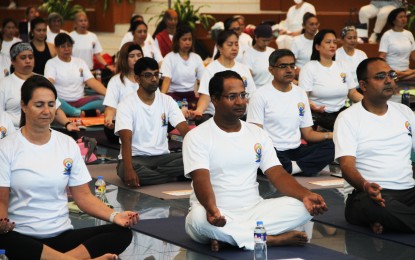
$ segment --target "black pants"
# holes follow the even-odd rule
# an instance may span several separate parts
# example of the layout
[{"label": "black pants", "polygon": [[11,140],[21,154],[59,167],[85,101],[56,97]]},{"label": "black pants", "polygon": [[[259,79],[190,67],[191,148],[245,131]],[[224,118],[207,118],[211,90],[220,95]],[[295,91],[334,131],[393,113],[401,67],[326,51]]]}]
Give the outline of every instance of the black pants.
[{"label": "black pants", "polygon": [[382,196],[385,200],[385,207],[380,206],[369,197],[365,192],[355,190],[347,197],[345,212],[345,217],[348,222],[352,224],[367,226],[376,222],[381,224],[385,228],[383,230],[405,232],[415,232],[415,187],[407,190],[393,190],[383,189],[381,192]]},{"label": "black pants", "polygon": [[132,233],[130,229],[121,227],[116,225],[111,224],[107,225],[91,227],[66,231],[55,237],[43,239],[39,239],[24,235],[14,231],[0,235],[0,247],[6,249],[6,253],[9,259],[17,260],[24,259],[40,259],[44,244],[60,252],[64,253],[73,249],[82,244],[88,251],[92,259],[98,257],[107,253],[120,254],[130,245],[132,238]]},{"label": "black pants", "polygon": [[336,120],[339,113],[348,108],[346,107],[344,107],[339,110],[339,111],[331,113],[326,113],[328,112],[321,113],[313,111],[312,110],[312,115],[316,125],[320,126],[330,131],[333,131],[335,120]]},{"label": "black pants", "polygon": [[327,140],[322,142],[308,145],[300,145],[299,148],[282,151],[275,150],[279,159],[283,167],[287,172],[292,173],[292,161],[295,161],[302,171],[303,175],[310,176],[314,175],[318,173],[326,166],[334,160],[334,144],[332,140]]}]

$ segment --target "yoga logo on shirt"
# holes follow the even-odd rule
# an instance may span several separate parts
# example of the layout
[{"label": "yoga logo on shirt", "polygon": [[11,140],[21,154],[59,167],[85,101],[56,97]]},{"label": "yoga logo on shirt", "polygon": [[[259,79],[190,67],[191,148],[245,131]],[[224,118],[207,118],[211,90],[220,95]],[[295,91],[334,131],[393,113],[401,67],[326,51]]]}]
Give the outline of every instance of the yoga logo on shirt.
[{"label": "yoga logo on shirt", "polygon": [[262,145],[260,143],[256,143],[254,146],[254,150],[256,154],[256,160],[255,162],[259,163],[261,161],[262,153]]},{"label": "yoga logo on shirt", "polygon": [[303,117],[305,112],[305,107],[304,103],[300,102],[297,104],[297,105],[299,112],[299,116]]},{"label": "yoga logo on shirt", "polygon": [[83,69],[81,68],[79,69],[80,75],[80,77],[83,77]]},{"label": "yoga logo on shirt", "polygon": [[247,82],[247,78],[246,77],[242,77],[242,78],[244,85],[245,89],[246,88],[248,84]]},{"label": "yoga logo on shirt", "polygon": [[68,177],[71,173],[71,171],[73,164],[73,160],[70,158],[66,158],[65,160],[64,158],[63,165],[65,166],[64,171],[64,175],[68,175]]},{"label": "yoga logo on shirt", "polygon": [[1,126],[0,127],[0,139],[2,139],[7,136],[7,129],[5,127]]},{"label": "yoga logo on shirt", "polygon": [[342,82],[345,83],[346,83],[346,73],[341,73],[340,76],[342,78]]},{"label": "yoga logo on shirt", "polygon": [[166,121],[168,121],[165,114],[166,113],[162,113],[161,117],[162,123],[162,127],[167,126],[168,122]]},{"label": "yoga logo on shirt", "polygon": [[8,69],[4,69],[4,77],[6,77],[10,75],[10,73]]},{"label": "yoga logo on shirt", "polygon": [[408,131],[408,135],[412,137],[412,132],[410,123],[407,121],[405,122],[405,126]]}]

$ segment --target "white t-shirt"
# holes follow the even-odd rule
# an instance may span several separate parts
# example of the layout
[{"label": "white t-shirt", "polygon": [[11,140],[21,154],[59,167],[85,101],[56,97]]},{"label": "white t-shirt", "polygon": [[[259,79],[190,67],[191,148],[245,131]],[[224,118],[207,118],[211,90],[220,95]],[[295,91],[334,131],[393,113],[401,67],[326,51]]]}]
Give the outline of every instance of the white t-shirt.
[{"label": "white t-shirt", "polygon": [[132,82],[126,77],[124,77],[124,83],[122,83],[120,76],[120,74],[115,74],[110,80],[107,87],[107,91],[103,102],[104,105],[109,107],[116,108],[123,98],[129,94],[137,91],[139,87],[138,83],[134,82]]},{"label": "white t-shirt", "polygon": [[319,61],[313,60],[309,62],[301,69],[299,77],[299,86],[303,88],[307,92],[309,92],[309,98],[318,106],[325,106],[325,111],[330,113],[339,111],[344,106],[349,90],[356,87],[350,68],[342,62],[333,61],[332,65],[329,67],[322,66]]},{"label": "white t-shirt", "polygon": [[204,69],[204,65],[202,60],[200,56],[196,53],[190,52],[187,60],[185,60],[181,57],[179,53],[169,52],[165,57],[160,71],[162,72],[164,77],[167,77],[171,79],[170,87],[168,92],[184,92],[193,91],[197,80],[200,80],[203,74]]},{"label": "white t-shirt", "polygon": [[4,38],[1,47],[1,53],[3,54],[10,59],[11,58],[10,53],[10,49],[12,45],[18,42],[19,42],[23,41],[19,38],[14,37],[11,41],[5,41]]},{"label": "white t-shirt", "polygon": [[[133,42],[134,38],[132,32],[126,32],[122,39],[120,44],[119,49],[121,49],[124,44],[128,42]],[[147,34],[147,37],[145,41],[145,44],[149,43],[150,44],[155,44],[154,40],[150,34]]]},{"label": "white t-shirt", "polygon": [[[402,190],[414,187],[415,183],[413,176],[411,161],[411,149],[415,148],[414,134],[415,118],[413,111],[406,106],[395,102],[388,102],[388,110],[385,115],[379,116],[369,112],[363,107],[361,102],[357,103],[340,113],[335,123],[334,130],[335,158],[346,156],[352,156],[356,158],[356,168],[365,179],[370,182],[376,182],[382,187],[387,189]],[[353,191],[353,187],[345,181],[345,189],[344,191],[346,196]]]},{"label": "white t-shirt", "polygon": [[0,187],[10,187],[10,192],[8,216],[16,225],[14,230],[22,234],[38,238],[52,237],[72,228],[67,205],[68,201],[65,186],[77,186],[88,183],[91,178],[80,153],[79,147],[72,138],[61,133],[51,130],[51,139],[45,145],[36,145],[30,142],[18,131],[0,141]]},{"label": "white t-shirt", "polygon": [[75,31],[71,31],[70,35],[74,41],[72,55],[79,58],[83,59],[88,65],[89,69],[93,69],[94,64],[93,63],[93,55],[100,53],[104,50],[103,49],[99,41],[97,35],[89,31],[85,34],[79,34]]},{"label": "white t-shirt", "polygon": [[358,83],[356,71],[357,67],[363,60],[367,59],[367,57],[366,53],[358,49],[355,49],[354,54],[351,56],[346,53],[343,47],[336,49],[336,61],[339,61],[344,62],[350,66],[350,70],[353,74],[353,78],[357,87]]},{"label": "white t-shirt", "polygon": [[[240,62],[238,63],[243,63],[243,58],[245,53],[248,49],[252,47],[252,37],[245,33],[242,33],[238,38],[239,49],[238,52],[237,56],[235,57],[235,61]],[[215,56],[218,51],[216,44],[215,45],[213,53],[213,57],[215,57]]]},{"label": "white t-shirt", "polygon": [[16,76],[13,72],[11,75],[5,78],[0,81],[0,113],[6,113],[12,121],[15,127],[18,128],[20,123],[21,107],[20,103],[21,99],[21,87],[25,81]]},{"label": "white t-shirt", "polygon": [[1,111],[0,112],[0,139],[2,139],[7,136],[15,132],[16,130],[14,125],[9,116],[5,112]]},{"label": "white t-shirt", "polygon": [[298,148],[301,143],[301,135],[300,128],[308,127],[313,125],[312,117],[307,95],[304,90],[293,84],[291,90],[287,92],[282,92],[278,90],[270,83],[256,91],[250,100],[247,117],[247,122],[261,124],[272,140],[275,148],[280,151]]},{"label": "white t-shirt", "polygon": [[0,80],[10,75],[10,70],[11,62],[10,58],[5,55],[2,53],[0,53]]},{"label": "white t-shirt", "polygon": [[[242,78],[244,82],[246,92],[251,95],[256,91],[256,87],[251,74],[247,66],[235,61],[235,65],[231,68],[227,68],[222,65],[218,60],[215,60],[206,67],[201,79],[199,89],[199,94],[204,94],[209,96],[209,80],[213,77],[215,73],[227,70],[231,70],[237,72]],[[209,114],[214,115],[215,110],[213,105],[211,102],[205,112],[205,113]]]},{"label": "white t-shirt", "polygon": [[310,61],[313,47],[313,40],[308,40],[310,39],[305,38],[304,34],[300,34],[302,35],[295,36],[293,39],[293,44],[292,42],[291,50],[294,54],[296,58],[296,66],[300,68],[302,68],[306,63]]},{"label": "white t-shirt", "polygon": [[144,57],[149,57],[154,59],[159,63],[163,61],[163,57],[158,46],[154,43],[145,41],[144,44],[145,45],[140,47],[142,48]]},{"label": "white t-shirt", "polygon": [[402,71],[409,69],[409,59],[411,52],[415,50],[415,42],[414,37],[410,31],[406,30],[402,32],[396,32],[391,29],[385,32],[380,40],[379,51],[386,53],[386,60],[390,67],[395,70]]},{"label": "white t-shirt", "polygon": [[[176,102],[171,97],[156,90],[154,102],[150,105],[143,103],[136,93],[131,93],[124,98],[118,106],[114,133],[118,135],[120,130],[132,130],[132,156],[155,156],[169,153],[167,135],[168,121],[174,127],[178,124],[185,121],[184,117]],[[118,159],[122,159],[121,151]]]},{"label": "white t-shirt", "polygon": [[275,49],[270,47],[266,47],[266,51],[262,52],[256,50],[251,46],[245,53],[243,63],[252,71],[253,77],[255,84],[258,89],[265,85],[273,80],[273,75],[268,71],[269,65],[268,58]]},{"label": "white t-shirt", "polygon": [[[53,44],[54,44],[54,40],[58,33],[56,33],[52,32],[49,28],[49,26],[47,26],[47,33],[46,42]],[[59,33],[67,33],[68,35],[68,32],[64,30],[61,29]]]},{"label": "white t-shirt", "polygon": [[65,62],[61,60],[57,56],[47,61],[44,74],[46,78],[52,79],[55,81],[54,85],[56,89],[58,94],[58,98],[67,101],[71,102],[76,101],[84,97],[84,82],[94,77],[93,76],[85,61],[79,58],[71,57],[71,62]]},{"label": "white t-shirt", "polygon": [[296,6],[294,5],[290,7],[287,13],[287,15],[283,28],[289,32],[297,32],[302,30],[302,27],[303,17],[305,13],[309,12],[313,14],[317,14],[316,13],[315,7],[311,4],[306,2],[304,2],[300,8],[296,10]]},{"label": "white t-shirt", "polygon": [[[190,131],[185,137],[183,144],[183,159],[185,176],[189,178],[191,172],[200,169],[205,169],[209,170],[210,180],[216,200],[216,204],[218,208],[227,210],[249,208],[263,200],[259,194],[257,178],[257,169],[259,168],[264,172],[271,167],[276,166],[280,164],[271,141],[265,131],[255,125],[241,121],[241,129],[237,132],[233,132],[229,133],[221,130],[212,118]],[[190,197],[190,206],[199,203],[195,194],[194,190]]]}]

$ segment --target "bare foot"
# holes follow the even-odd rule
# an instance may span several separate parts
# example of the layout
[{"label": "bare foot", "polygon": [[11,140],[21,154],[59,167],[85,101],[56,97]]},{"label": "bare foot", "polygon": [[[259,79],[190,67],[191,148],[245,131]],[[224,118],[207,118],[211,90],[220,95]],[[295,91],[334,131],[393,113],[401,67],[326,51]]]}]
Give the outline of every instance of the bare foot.
[{"label": "bare foot", "polygon": [[110,253],[106,254],[96,258],[93,259],[97,260],[117,260],[118,258],[119,257],[115,254],[111,254]]},{"label": "bare foot", "polygon": [[382,234],[383,232],[383,227],[380,223],[376,222],[372,224],[370,224],[370,226],[372,230],[375,234]]},{"label": "bare foot", "polygon": [[267,245],[270,246],[295,245],[298,246],[304,246],[309,241],[305,232],[295,231],[290,231],[285,233],[277,235],[268,235],[267,238]]},{"label": "bare foot", "polygon": [[219,241],[217,240],[212,239],[211,242],[211,251],[216,252],[217,252],[221,249],[227,246],[227,244]]}]

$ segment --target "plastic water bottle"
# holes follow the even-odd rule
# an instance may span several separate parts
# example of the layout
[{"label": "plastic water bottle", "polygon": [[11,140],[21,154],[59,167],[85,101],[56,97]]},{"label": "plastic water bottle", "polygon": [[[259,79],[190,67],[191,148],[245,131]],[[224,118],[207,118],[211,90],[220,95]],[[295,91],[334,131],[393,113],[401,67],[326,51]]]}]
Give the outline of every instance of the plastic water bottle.
[{"label": "plastic water bottle", "polygon": [[403,94],[402,93],[401,103],[408,106],[409,108],[410,106],[410,94],[408,88],[405,88]]},{"label": "plastic water bottle", "polygon": [[103,176],[99,176],[98,175],[97,180],[95,183],[95,196],[105,203],[108,203],[107,199],[105,193],[106,195],[106,184],[104,180],[103,181]]},{"label": "plastic water bottle", "polygon": [[186,98],[183,98],[182,102],[181,103],[181,107],[182,111],[187,111],[188,109],[188,103]]},{"label": "plastic water bottle", "polygon": [[267,254],[266,235],[266,231],[265,229],[262,221],[257,221],[257,224],[254,230],[254,240],[255,244],[254,249],[254,260],[267,260]]},{"label": "plastic water bottle", "polygon": [[6,250],[4,249],[0,249],[0,260],[8,260],[8,257],[6,255]]},{"label": "plastic water bottle", "polygon": [[96,70],[95,75],[97,80],[101,82],[102,81],[101,74],[101,70],[97,69],[99,70]]}]

